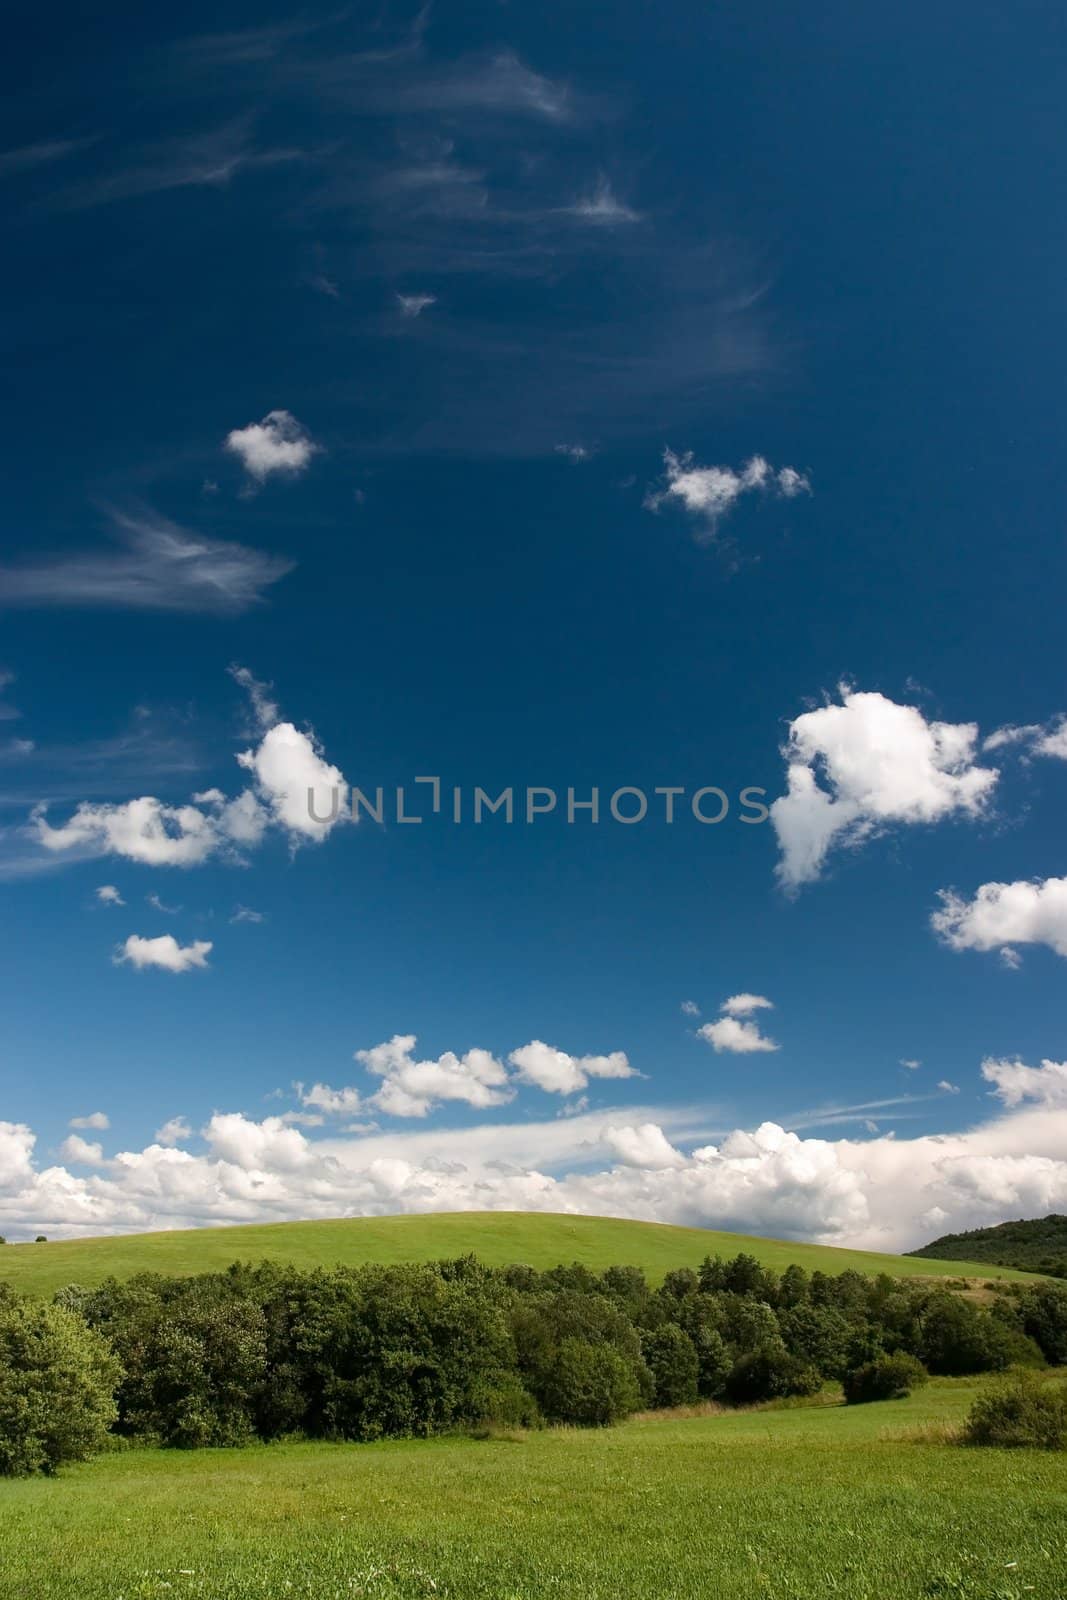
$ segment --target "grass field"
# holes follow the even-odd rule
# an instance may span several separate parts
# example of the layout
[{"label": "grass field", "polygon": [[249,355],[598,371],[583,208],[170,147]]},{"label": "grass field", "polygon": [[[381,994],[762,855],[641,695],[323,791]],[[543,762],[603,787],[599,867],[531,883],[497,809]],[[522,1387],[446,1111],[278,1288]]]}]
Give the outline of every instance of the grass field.
[{"label": "grass field", "polygon": [[922,1425],[957,1424],[984,1380],[937,1380],[908,1400],[851,1408],[828,1404],[704,1417],[639,1419],[607,1432],[548,1431],[517,1440],[448,1439],[368,1445],[290,1444],[188,1454],[133,1450],[65,1471],[55,1480],[0,1481],[0,1598],[12,1600],[145,1600],[149,1597],[248,1600],[448,1597],[452,1600],[683,1600],[706,1596],[790,1600],[1061,1600],[1067,1588],[1067,1457],[1031,1452],[979,1451],[921,1438]]},{"label": "grass field", "polygon": [[93,1287],[111,1275],[123,1278],[145,1270],[182,1275],[223,1269],[236,1260],[274,1259],[307,1268],[320,1265],[424,1261],[472,1252],[491,1265],[524,1262],[538,1268],[578,1261],[598,1270],[614,1264],[640,1265],[655,1282],[673,1267],[697,1266],[706,1255],[750,1252],[766,1265],[781,1269],[792,1262],[833,1274],[851,1268],[865,1273],[886,1272],[899,1276],[1023,1277],[1020,1273],[991,1265],[879,1254],[617,1219],[545,1214],[490,1212],[347,1219],[142,1234],[0,1247],[0,1276],[25,1293],[48,1294],[71,1282]]}]

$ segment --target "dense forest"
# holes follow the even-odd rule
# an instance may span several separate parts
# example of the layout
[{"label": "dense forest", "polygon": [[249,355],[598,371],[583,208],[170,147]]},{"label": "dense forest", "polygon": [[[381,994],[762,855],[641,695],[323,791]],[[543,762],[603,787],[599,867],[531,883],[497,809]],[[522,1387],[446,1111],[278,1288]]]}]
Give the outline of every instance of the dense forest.
[{"label": "dense forest", "polygon": [[908,1254],[918,1257],[991,1263],[1067,1279],[1067,1215],[1052,1214],[1040,1219],[1011,1221],[966,1232],[948,1234]]},{"label": "dense forest", "polygon": [[476,1426],[529,1427],[548,1422],[607,1426],[642,1408],[686,1405],[705,1399],[736,1406],[818,1391],[827,1381],[840,1382],[850,1402],[902,1394],[930,1373],[950,1375],[1067,1363],[1067,1284],[1000,1284],[988,1304],[978,1304],[944,1284],[787,1268],[780,1275],[741,1255],[670,1272],[656,1289],[637,1268],[613,1267],[597,1275],[579,1263],[540,1272],[529,1266],[490,1269],[471,1256],[429,1265],[302,1270],[267,1262],[188,1279],[147,1275],[90,1289],[68,1286],[51,1303],[21,1298],[0,1283],[0,1473],[46,1472],[107,1445],[109,1436],[170,1447],[221,1446],[291,1436],[351,1440],[420,1436]]}]

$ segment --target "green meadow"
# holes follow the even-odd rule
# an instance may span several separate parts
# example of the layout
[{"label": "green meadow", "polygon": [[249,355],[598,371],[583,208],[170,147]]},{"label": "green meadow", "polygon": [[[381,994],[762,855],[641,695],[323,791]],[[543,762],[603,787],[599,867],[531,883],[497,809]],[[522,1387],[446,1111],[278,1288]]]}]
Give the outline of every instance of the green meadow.
[{"label": "green meadow", "polygon": [[694,1596],[778,1600],[952,1600],[1061,1600],[1067,1589],[1067,1457],[1047,1453],[968,1449],[945,1441],[987,1379],[941,1379],[903,1401],[847,1408],[820,1398],[802,1405],[712,1415],[638,1417],[615,1429],[358,1445],[289,1443],[227,1451],[167,1452],[132,1448],[45,1479],[0,1481],[0,1596],[5,1600],[177,1600],[253,1600],[447,1597],[451,1600],[691,1600]]},{"label": "green meadow", "polygon": [[190,1230],[0,1247],[0,1276],[23,1293],[49,1295],[70,1282],[92,1288],[112,1275],[121,1279],[142,1271],[184,1275],[223,1270],[234,1261],[276,1260],[300,1267],[423,1262],[475,1252],[486,1264],[498,1266],[521,1262],[542,1270],[575,1260],[597,1271],[613,1265],[640,1266],[654,1283],[673,1268],[698,1265],[705,1255],[751,1253],[765,1266],[781,1269],[794,1262],[808,1269],[835,1274],[847,1269],[912,1277],[971,1276],[981,1278],[1025,1276],[995,1265],[888,1255],[618,1219],[548,1214],[490,1212],[362,1218]]}]

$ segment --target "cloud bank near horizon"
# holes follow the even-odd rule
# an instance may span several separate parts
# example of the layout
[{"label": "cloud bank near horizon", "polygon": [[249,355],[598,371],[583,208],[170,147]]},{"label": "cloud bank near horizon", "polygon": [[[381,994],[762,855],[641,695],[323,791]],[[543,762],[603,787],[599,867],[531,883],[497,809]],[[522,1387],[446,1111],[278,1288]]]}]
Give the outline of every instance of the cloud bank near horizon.
[{"label": "cloud bank near horizon", "polygon": [[0,1121],[0,1223],[3,1231],[59,1236],[361,1215],[507,1210],[617,1216],[883,1251],[911,1249],[935,1235],[989,1224],[1007,1217],[1067,1209],[1067,1063],[989,1060],[981,1070],[1001,1108],[988,1120],[962,1132],[897,1139],[891,1132],[860,1140],[811,1138],[770,1121],[708,1140],[709,1130],[691,1110],[628,1107],[625,1112],[587,1111],[554,1120],[413,1132],[372,1132],[311,1138],[283,1114],[255,1120],[240,1112],[215,1113],[201,1130],[202,1151],[161,1142],[108,1156],[96,1145],[80,1151],[68,1141],[63,1154],[69,1165],[40,1165],[35,1135],[26,1124]]}]

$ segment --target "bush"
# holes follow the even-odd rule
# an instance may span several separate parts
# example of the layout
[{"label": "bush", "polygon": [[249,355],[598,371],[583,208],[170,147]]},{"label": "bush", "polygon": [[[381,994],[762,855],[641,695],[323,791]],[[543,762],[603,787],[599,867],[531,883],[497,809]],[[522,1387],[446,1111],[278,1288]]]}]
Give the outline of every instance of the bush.
[{"label": "bush", "polygon": [[82,1460],[103,1447],[116,1411],[113,1395],[121,1371],[105,1340],[86,1326],[79,1317],[61,1307],[7,1298],[0,1300],[0,1475],[52,1474],[62,1463]]},{"label": "bush", "polygon": [[698,1397],[699,1366],[697,1352],[692,1341],[682,1328],[674,1324],[667,1324],[645,1332],[641,1339],[642,1354],[652,1376],[654,1388],[653,1403],[659,1407],[672,1407],[693,1403]]},{"label": "bush", "polygon": [[817,1370],[790,1354],[782,1345],[767,1345],[738,1357],[726,1381],[726,1394],[731,1403],[738,1405],[791,1396],[814,1394],[821,1386],[821,1378]]},{"label": "bush", "polygon": [[543,1394],[545,1410],[551,1420],[589,1426],[613,1425],[638,1408],[641,1397],[632,1366],[612,1345],[594,1344],[578,1338],[569,1337],[562,1340],[544,1386]]},{"label": "bush", "polygon": [[927,1372],[916,1358],[905,1353],[879,1357],[856,1368],[846,1374],[843,1385],[846,1404],[856,1404],[884,1400],[904,1398],[915,1388],[927,1382]]},{"label": "bush", "polygon": [[973,1404],[964,1429],[964,1442],[974,1445],[1010,1448],[1024,1447],[1057,1450],[1067,1449],[1067,1388],[1043,1382],[1031,1372],[1019,1372],[1010,1380],[978,1398]]}]

